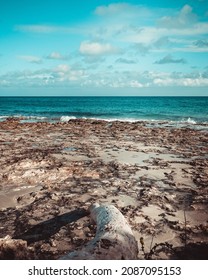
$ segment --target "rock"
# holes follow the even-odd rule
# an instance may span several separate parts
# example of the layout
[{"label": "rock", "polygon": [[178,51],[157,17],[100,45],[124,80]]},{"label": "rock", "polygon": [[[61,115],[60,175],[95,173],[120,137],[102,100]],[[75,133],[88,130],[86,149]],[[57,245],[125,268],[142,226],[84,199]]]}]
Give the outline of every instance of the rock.
[{"label": "rock", "polygon": [[0,241],[0,259],[9,260],[9,259],[13,260],[16,259],[18,260],[23,259],[34,259],[34,253],[32,249],[33,248],[28,247],[26,241],[19,239],[12,239],[11,236],[7,235],[5,238],[1,238]]},{"label": "rock", "polygon": [[137,259],[138,253],[138,247],[137,242],[133,234],[129,225],[124,217],[118,209],[112,205],[100,205],[97,203],[90,207],[90,212],[92,220],[96,223],[97,227],[96,235],[92,240],[88,242],[86,246],[78,251],[71,252],[60,258],[66,260],[73,259],[121,259]]}]

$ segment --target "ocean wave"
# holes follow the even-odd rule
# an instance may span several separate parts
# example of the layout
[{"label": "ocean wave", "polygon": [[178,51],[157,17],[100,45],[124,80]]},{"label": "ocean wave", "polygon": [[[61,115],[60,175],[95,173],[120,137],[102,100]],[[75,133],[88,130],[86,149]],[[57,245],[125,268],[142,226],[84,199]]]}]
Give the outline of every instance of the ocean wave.
[{"label": "ocean wave", "polygon": [[68,122],[70,120],[76,119],[76,117],[72,116],[61,116],[60,119],[61,122]]},{"label": "ocean wave", "polygon": [[17,115],[3,115],[5,116],[0,116],[0,121],[4,121],[10,118],[15,118],[19,119],[21,123],[28,122],[32,122],[45,121],[43,120],[47,121],[48,119],[47,117],[39,116],[33,116]]},{"label": "ocean wave", "polygon": [[31,119],[35,119],[39,120],[38,119],[42,120],[43,119],[47,119],[47,117],[40,116],[36,116],[30,115],[32,116],[20,115],[2,115],[4,116],[0,116],[0,119],[14,118],[18,118]]},{"label": "ocean wave", "polygon": [[141,121],[141,120],[130,118],[107,118],[103,117],[102,119],[102,117],[98,118],[92,118],[94,117],[89,118],[85,117],[80,118],[82,119],[89,120],[99,120],[97,121],[101,120],[99,121],[114,122],[118,121],[121,122],[132,122],[130,123]]},{"label": "ocean wave", "polygon": [[39,116],[22,116],[20,117],[28,120],[44,120],[49,119],[47,117]]},{"label": "ocean wave", "polygon": [[179,122],[183,123],[192,124],[197,124],[197,122],[193,119],[189,117],[190,118],[184,119],[183,119]]}]

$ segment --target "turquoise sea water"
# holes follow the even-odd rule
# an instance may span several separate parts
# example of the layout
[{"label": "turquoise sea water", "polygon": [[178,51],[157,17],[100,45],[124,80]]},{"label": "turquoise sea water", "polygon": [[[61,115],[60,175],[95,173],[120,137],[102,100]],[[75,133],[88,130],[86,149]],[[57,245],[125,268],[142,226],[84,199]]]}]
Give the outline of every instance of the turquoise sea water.
[{"label": "turquoise sea water", "polygon": [[154,123],[160,123],[162,122],[171,125],[189,125],[208,126],[208,97],[0,97],[0,121],[12,116],[19,117],[24,117],[26,121],[68,121],[69,119],[80,118],[102,119],[110,121],[116,120],[125,121],[140,121],[142,120]]}]

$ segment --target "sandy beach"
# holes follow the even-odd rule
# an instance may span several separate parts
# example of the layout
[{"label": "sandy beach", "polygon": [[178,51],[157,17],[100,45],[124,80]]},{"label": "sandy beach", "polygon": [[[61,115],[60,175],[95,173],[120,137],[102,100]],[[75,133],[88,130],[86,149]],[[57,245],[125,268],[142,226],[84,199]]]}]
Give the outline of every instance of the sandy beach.
[{"label": "sandy beach", "polygon": [[[0,259],[56,259],[68,252],[80,248],[95,235],[95,228],[90,222],[88,211],[89,206],[95,202],[112,204],[118,208],[129,223],[138,242],[139,251],[138,259],[208,259],[208,130],[194,130],[189,128],[159,127],[143,122],[111,122],[79,119],[55,123],[43,122],[29,123],[16,118],[11,118],[0,123]],[[15,252],[15,245],[7,251],[5,242],[12,239],[22,241],[23,250]],[[144,240],[144,248],[139,244],[142,236]]]}]

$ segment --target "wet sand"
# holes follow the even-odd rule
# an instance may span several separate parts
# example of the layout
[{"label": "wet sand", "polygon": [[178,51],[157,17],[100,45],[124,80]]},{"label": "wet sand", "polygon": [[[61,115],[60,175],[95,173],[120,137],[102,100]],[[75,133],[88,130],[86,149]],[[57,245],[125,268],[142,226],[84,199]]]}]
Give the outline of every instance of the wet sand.
[{"label": "wet sand", "polygon": [[[27,254],[14,255],[8,255],[6,250],[0,250],[0,258],[16,258],[55,259],[67,252],[79,248],[93,237],[96,228],[90,222],[87,209],[94,202],[114,204],[123,214],[129,223],[138,241],[139,251],[138,258],[167,259],[194,259],[207,258],[208,230],[208,132],[186,128],[150,127],[144,122],[131,123],[125,122],[110,122],[90,120],[72,120],[62,123],[25,123],[18,119],[9,119],[0,123],[0,239],[0,249],[4,237],[27,241]],[[142,236],[144,240],[144,249],[143,251],[140,242]]]}]

